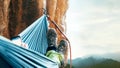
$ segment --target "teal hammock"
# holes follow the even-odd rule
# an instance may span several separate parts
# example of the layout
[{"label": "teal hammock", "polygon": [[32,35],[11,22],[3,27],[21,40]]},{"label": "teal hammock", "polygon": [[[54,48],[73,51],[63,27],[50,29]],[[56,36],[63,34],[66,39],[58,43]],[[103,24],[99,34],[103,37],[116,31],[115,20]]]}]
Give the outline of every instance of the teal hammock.
[{"label": "teal hammock", "polygon": [[20,68],[24,67],[29,68],[37,67],[38,68],[58,68],[58,67],[57,63],[56,63],[48,58],[44,55],[46,52],[46,50],[48,46],[47,44],[46,33],[48,29],[48,24],[47,17],[48,16],[44,15],[42,17],[37,20],[22,32],[18,35],[22,37],[23,42],[27,43],[29,46],[28,45],[29,49],[26,49],[22,47],[18,46],[14,44],[9,40],[1,36],[0,37],[0,66],[3,67],[5,66],[6,68],[10,68],[12,67],[17,68],[21,67]]},{"label": "teal hammock", "polygon": [[22,32],[18,35],[22,38],[23,42],[27,43],[29,48],[30,49],[38,52],[44,54],[46,53],[46,50],[48,46],[46,37],[46,33],[48,29],[48,24],[49,24],[47,20],[47,16],[45,15],[42,16],[42,17],[37,20]]}]

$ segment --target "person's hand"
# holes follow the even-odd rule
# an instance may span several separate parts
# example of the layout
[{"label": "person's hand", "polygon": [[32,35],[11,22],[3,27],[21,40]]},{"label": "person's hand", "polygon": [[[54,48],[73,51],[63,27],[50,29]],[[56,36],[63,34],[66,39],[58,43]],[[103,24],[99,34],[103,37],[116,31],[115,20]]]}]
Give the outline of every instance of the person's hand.
[{"label": "person's hand", "polygon": [[22,47],[26,48],[27,50],[28,48],[28,44],[24,43],[22,43]]}]

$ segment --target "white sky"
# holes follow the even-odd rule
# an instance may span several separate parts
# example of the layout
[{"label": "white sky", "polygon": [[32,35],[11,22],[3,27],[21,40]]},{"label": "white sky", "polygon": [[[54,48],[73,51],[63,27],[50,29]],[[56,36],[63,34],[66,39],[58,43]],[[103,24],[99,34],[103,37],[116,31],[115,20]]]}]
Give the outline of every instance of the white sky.
[{"label": "white sky", "polygon": [[67,19],[66,17],[67,25],[67,35],[69,38],[71,42],[72,50],[72,56],[73,58],[80,57],[87,55],[96,54],[100,54],[109,53],[120,52],[120,0],[69,0],[69,8],[67,12]]}]

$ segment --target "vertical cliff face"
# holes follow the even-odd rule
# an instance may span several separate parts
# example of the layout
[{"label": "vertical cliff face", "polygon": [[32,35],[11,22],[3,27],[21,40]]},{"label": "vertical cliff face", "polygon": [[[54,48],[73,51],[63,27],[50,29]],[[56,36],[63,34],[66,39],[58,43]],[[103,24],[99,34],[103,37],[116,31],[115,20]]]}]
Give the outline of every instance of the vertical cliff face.
[{"label": "vertical cliff face", "polygon": [[8,9],[10,0],[0,0],[0,35],[2,35],[8,37],[9,37],[9,36],[8,32],[9,34],[8,29],[8,22],[9,24],[8,18],[8,14],[9,10]]},{"label": "vertical cliff face", "polygon": [[[67,4],[68,0],[48,0],[46,5],[47,7],[47,12],[50,16],[51,19],[55,21],[63,32],[66,32],[66,24],[65,20],[66,14],[65,16],[66,12],[66,11],[68,7],[68,2]],[[59,41],[62,37],[63,38],[58,30],[56,29],[58,33],[58,39]],[[53,24],[50,24],[50,26],[56,28]]]},{"label": "vertical cliff face", "polygon": [[[52,20],[54,20],[58,25],[63,32],[67,31],[66,30],[65,16],[67,8],[68,8],[68,0],[0,0],[0,35],[2,35],[8,38],[12,37],[18,34],[33,22],[43,14],[43,12],[42,7],[43,9],[46,5],[47,12]],[[62,37],[58,30],[57,31],[59,35],[59,41]],[[50,24],[50,27],[56,28],[55,27],[53,24]]]},{"label": "vertical cliff face", "polygon": [[11,37],[17,35],[29,25],[33,22],[40,16],[38,6],[39,6],[37,0],[12,0],[10,1],[9,10],[9,25],[8,23],[9,29],[8,27],[9,31],[9,36]]}]

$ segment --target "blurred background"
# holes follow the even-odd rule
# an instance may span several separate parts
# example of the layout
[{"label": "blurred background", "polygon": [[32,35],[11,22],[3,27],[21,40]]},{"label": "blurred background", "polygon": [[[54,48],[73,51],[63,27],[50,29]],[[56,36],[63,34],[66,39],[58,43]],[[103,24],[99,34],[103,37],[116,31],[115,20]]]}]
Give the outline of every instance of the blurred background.
[{"label": "blurred background", "polygon": [[67,20],[66,18],[67,24],[67,34],[71,41],[72,47],[73,58],[77,57],[81,57],[86,55],[97,54],[115,53],[120,53],[120,41],[119,43],[120,37],[120,4],[119,6],[120,1],[118,0],[69,0],[69,7],[67,13]]},{"label": "blurred background", "polygon": [[[96,62],[96,64],[102,59],[103,61],[103,58],[106,59],[110,59],[115,60],[119,62],[120,62],[120,26],[120,0],[69,0],[69,7],[67,11],[66,19],[67,23],[67,35],[69,38],[71,42],[72,49],[72,53],[73,63],[74,67],[78,68],[82,67],[83,68],[89,68],[90,66],[88,65],[91,64],[92,68],[96,67],[94,66],[93,66]],[[111,68],[112,66],[118,66],[114,64],[113,65],[111,64]],[[107,62],[102,61],[103,65],[104,64]],[[106,67],[106,68],[110,68],[110,67]],[[106,65],[109,66],[110,66],[110,65]],[[84,67],[87,66],[89,67]],[[90,63],[88,62],[90,61]],[[92,62],[93,64],[92,66]],[[98,67],[100,67],[99,65]],[[97,60],[98,59],[100,60]],[[96,66],[97,67],[97,64]],[[118,67],[119,68],[119,65]]]}]

